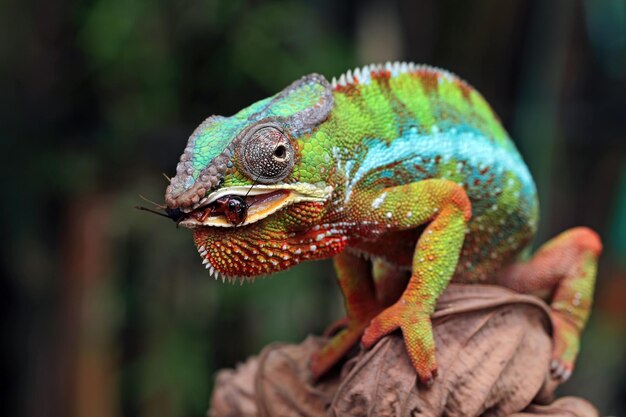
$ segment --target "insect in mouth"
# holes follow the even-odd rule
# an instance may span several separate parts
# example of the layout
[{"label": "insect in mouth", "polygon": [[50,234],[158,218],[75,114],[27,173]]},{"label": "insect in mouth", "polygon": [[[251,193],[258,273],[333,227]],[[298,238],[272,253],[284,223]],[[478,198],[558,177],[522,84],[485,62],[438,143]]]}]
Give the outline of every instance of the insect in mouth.
[{"label": "insect in mouth", "polygon": [[161,216],[166,217],[174,221],[177,225],[186,218],[190,217],[199,222],[203,222],[209,217],[219,215],[223,215],[233,226],[238,226],[244,223],[247,217],[248,210],[252,204],[246,203],[246,196],[231,195],[227,195],[217,199],[207,206],[202,209],[195,210],[190,213],[184,213],[179,208],[173,209],[162,206],[149,201],[164,212],[141,206],[135,206],[136,209],[149,212]]},{"label": "insect in mouth", "polygon": [[219,198],[212,202],[205,210],[200,212],[195,218],[197,221],[202,222],[210,216],[219,215],[224,215],[227,220],[234,226],[236,227],[243,224],[246,220],[249,208],[257,201],[248,202],[247,199],[252,189],[257,183],[258,176],[254,181],[250,188],[244,196],[234,195],[227,195]]},{"label": "insect in mouth", "polygon": [[201,211],[193,212],[191,214],[196,221],[202,222],[211,216],[222,215],[234,226],[238,226],[244,223],[247,217],[248,210],[250,206],[246,201],[244,196],[232,195],[227,195],[217,199],[213,202],[205,209]]},{"label": "insect in mouth", "polygon": [[[191,217],[202,224],[209,216],[222,215],[235,227],[242,225],[246,220],[249,208],[258,201],[254,200],[249,204],[247,200],[250,192],[257,183],[258,179],[257,176],[244,196],[236,195],[226,195],[215,200],[205,207],[197,209],[189,213],[184,212],[178,208],[172,209],[154,202],[140,195],[143,200],[152,204],[162,210],[163,212],[145,207],[141,206],[135,206],[136,209],[149,212],[161,216],[166,217],[174,221],[177,226],[186,218]],[[163,174],[169,182],[170,178]]]}]

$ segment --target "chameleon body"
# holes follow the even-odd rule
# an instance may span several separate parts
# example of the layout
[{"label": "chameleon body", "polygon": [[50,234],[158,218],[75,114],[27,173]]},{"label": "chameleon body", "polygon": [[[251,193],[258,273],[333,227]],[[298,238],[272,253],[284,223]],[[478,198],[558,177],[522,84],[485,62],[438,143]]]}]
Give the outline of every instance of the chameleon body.
[{"label": "chameleon body", "polygon": [[[330,83],[317,73],[303,77],[275,96],[259,101],[231,117],[211,116],[193,132],[165,195],[168,210],[179,212],[182,225],[193,229],[193,238],[210,273],[227,279],[250,278],[282,270],[306,260],[333,257],[348,315],[336,328],[340,330],[312,360],[311,369],[316,377],[328,371],[359,339],[369,348],[385,335],[401,329],[410,360],[424,383],[433,382],[437,369],[430,317],[437,299],[450,281],[469,283],[496,283],[543,297],[552,304],[554,330],[553,376],[563,379],[569,378],[578,349],[578,339],[589,313],[601,243],[594,232],[585,228],[570,229],[542,247],[533,257],[523,257],[536,230],[538,207],[535,185],[525,163],[488,103],[475,89],[447,71],[406,63],[391,63],[352,70]],[[213,203],[235,195],[247,210],[239,223],[229,222],[228,216],[209,209]]]}]

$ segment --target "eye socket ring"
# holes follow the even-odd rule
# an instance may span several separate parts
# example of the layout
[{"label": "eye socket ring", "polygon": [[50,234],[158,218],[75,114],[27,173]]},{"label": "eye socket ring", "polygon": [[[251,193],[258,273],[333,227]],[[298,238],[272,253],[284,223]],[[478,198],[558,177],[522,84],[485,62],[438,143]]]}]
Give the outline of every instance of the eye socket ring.
[{"label": "eye socket ring", "polygon": [[280,127],[273,123],[264,123],[256,126],[247,132],[237,147],[237,166],[248,177],[260,183],[267,184],[277,183],[287,177],[292,171],[295,161],[295,152],[292,144],[288,136]]}]

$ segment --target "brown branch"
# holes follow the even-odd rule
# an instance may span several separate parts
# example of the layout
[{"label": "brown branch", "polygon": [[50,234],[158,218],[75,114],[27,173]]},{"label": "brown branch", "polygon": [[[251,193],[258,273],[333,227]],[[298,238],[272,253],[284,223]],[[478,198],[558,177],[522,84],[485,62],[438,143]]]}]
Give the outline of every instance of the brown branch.
[{"label": "brown branch", "polygon": [[472,285],[451,285],[440,299],[433,320],[440,374],[430,389],[420,385],[406,355],[402,338],[397,334],[384,338],[368,352],[361,349],[335,372],[317,384],[313,383],[307,366],[310,355],[324,343],[325,338],[309,337],[299,345],[271,345],[235,370],[223,370],[218,375],[209,416],[439,416],[510,415],[597,416],[595,409],[581,398],[564,398],[549,404],[557,384],[548,377],[551,348],[550,323],[547,306],[537,298],[518,294],[500,287]]}]

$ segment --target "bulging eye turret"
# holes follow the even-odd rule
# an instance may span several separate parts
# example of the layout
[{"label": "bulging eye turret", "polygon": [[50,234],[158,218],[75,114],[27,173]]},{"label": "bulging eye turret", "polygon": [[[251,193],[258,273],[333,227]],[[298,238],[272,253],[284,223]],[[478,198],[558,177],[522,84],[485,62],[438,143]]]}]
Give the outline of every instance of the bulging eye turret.
[{"label": "bulging eye turret", "polygon": [[264,124],[257,127],[246,135],[239,144],[239,153],[238,163],[240,170],[253,180],[265,184],[277,183],[287,177],[291,172],[294,166],[295,154],[293,147],[287,135],[278,127],[272,124]]}]

